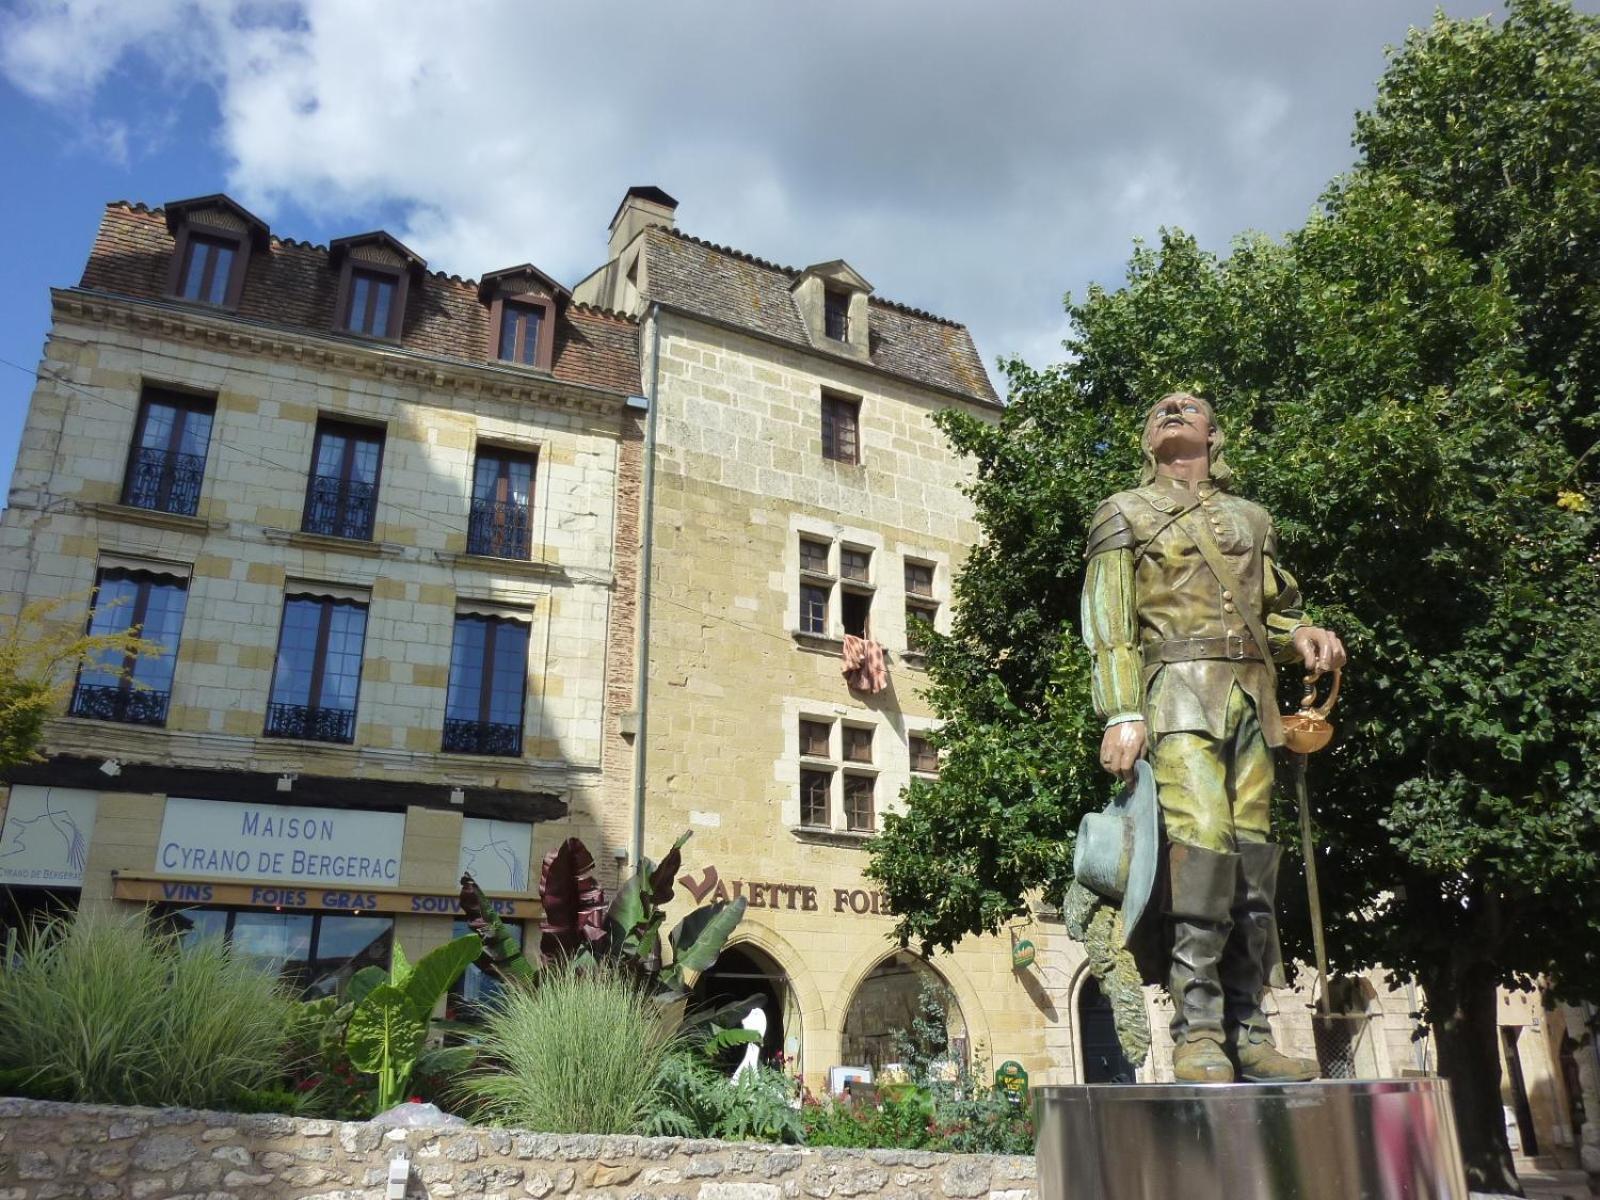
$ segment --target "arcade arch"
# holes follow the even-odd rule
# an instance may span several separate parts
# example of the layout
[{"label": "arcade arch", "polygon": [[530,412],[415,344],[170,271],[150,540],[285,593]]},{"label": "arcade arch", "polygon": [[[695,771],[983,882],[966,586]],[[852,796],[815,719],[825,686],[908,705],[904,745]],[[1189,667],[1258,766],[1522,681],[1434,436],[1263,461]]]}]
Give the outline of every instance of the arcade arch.
[{"label": "arcade arch", "polygon": [[761,1062],[775,1066],[781,1060],[797,1073],[803,1068],[806,1028],[816,1029],[821,1023],[822,1005],[814,985],[803,973],[797,974],[788,967],[799,958],[781,936],[753,923],[740,930],[740,935],[725,948],[716,963],[697,980],[692,995],[695,1004],[720,1004],[759,995],[767,1018],[767,1031],[761,1047]]},{"label": "arcade arch", "polygon": [[[930,1036],[924,1050],[933,1058],[946,1056],[963,1062],[970,1052],[971,1038],[961,997],[945,974],[916,955],[898,949],[877,961],[848,992],[849,998],[841,1028],[841,1054],[843,1065],[871,1067],[875,1072],[897,1060],[905,1038],[912,1037],[918,1025]],[[924,991],[932,1007],[924,1008]]]}]

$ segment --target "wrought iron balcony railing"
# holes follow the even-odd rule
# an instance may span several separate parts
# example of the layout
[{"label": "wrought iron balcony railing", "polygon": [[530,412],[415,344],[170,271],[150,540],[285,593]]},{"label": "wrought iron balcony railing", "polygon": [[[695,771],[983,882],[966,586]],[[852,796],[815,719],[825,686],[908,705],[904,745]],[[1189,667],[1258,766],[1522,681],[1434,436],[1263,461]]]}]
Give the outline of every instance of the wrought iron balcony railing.
[{"label": "wrought iron balcony railing", "polygon": [[93,685],[79,683],[74,690],[69,710],[71,716],[144,725],[163,725],[167,715],[170,693],[146,688],[125,688],[114,685]]},{"label": "wrought iron balcony railing", "polygon": [[447,718],[444,724],[443,739],[443,750],[447,752],[502,756],[520,756],[522,751],[522,728],[518,725]]},{"label": "wrought iron balcony railing", "polygon": [[141,447],[135,451],[125,483],[123,501],[126,505],[192,517],[196,512],[204,473],[205,456],[177,453],[159,449]]},{"label": "wrought iron balcony railing", "polygon": [[311,480],[302,527],[305,532],[358,540],[370,540],[373,532],[376,486],[332,476],[314,476]]},{"label": "wrought iron balcony railing", "polygon": [[528,559],[531,552],[531,507],[526,504],[473,500],[469,518],[468,552],[472,554],[505,558]]},{"label": "wrought iron balcony railing", "polygon": [[267,713],[265,736],[329,742],[348,743],[353,741],[356,719],[355,710],[278,703],[269,703]]}]

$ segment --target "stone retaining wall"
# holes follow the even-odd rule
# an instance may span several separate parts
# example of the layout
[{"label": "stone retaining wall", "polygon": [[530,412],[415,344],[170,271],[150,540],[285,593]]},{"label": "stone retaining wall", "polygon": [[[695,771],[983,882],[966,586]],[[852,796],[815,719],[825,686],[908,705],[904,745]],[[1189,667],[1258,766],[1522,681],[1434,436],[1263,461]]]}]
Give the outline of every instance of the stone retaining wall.
[{"label": "stone retaining wall", "polygon": [[390,1159],[404,1153],[411,1159],[407,1197],[560,1200],[803,1200],[1036,1200],[1034,1160],[1030,1157],[968,1156],[915,1151],[820,1149],[673,1139],[535,1134],[488,1128],[389,1129],[367,1124],[179,1110],[102,1107],[0,1098],[0,1200],[383,1200]]}]

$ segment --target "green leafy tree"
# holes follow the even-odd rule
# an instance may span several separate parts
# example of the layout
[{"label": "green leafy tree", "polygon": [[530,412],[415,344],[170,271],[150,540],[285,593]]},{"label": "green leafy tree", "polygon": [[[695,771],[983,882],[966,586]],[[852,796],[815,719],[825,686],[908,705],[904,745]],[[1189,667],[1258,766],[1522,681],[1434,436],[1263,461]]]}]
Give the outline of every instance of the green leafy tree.
[{"label": "green leafy tree", "polygon": [[[1062,895],[1078,818],[1107,799],[1078,620],[1082,543],[1095,503],[1137,476],[1139,421],[1154,398],[1180,387],[1215,398],[1242,490],[1276,515],[1285,561],[1300,577],[1315,619],[1343,635],[1352,657],[1334,746],[1313,761],[1313,788],[1331,958],[1344,971],[1380,965],[1421,982],[1442,1072],[1451,1079],[1472,1184],[1487,1191],[1515,1186],[1499,1103],[1495,988],[1547,981],[1568,997],[1600,993],[1600,554],[1596,444],[1600,414],[1600,22],[1552,0],[1517,0],[1501,25],[1438,19],[1394,53],[1373,110],[1357,119],[1358,165],[1330,187],[1309,223],[1280,242],[1248,236],[1217,257],[1178,231],[1135,249],[1123,286],[1069,301],[1068,361],[1044,370],[1009,361],[1010,404],[997,423],[947,413],[943,429],[976,470],[971,496],[985,536],[958,581],[955,628],[931,647],[931,701],[945,720],[941,778],[911,785],[906,814],[887,817],[871,869],[888,891],[902,940],[945,947],[1021,912],[1030,891]],[[1308,955],[1302,891],[1287,860],[1282,890],[1290,949]],[[1292,842],[1293,813],[1281,795],[1275,826]]]},{"label": "green leafy tree", "polygon": [[26,604],[16,616],[0,617],[0,770],[36,760],[46,720],[59,714],[81,664],[95,663],[103,670],[129,672],[136,657],[156,657],[164,652],[161,644],[139,638],[137,626],[114,634],[88,634],[78,621],[62,619],[62,610],[75,608],[82,596],[36,601]]}]

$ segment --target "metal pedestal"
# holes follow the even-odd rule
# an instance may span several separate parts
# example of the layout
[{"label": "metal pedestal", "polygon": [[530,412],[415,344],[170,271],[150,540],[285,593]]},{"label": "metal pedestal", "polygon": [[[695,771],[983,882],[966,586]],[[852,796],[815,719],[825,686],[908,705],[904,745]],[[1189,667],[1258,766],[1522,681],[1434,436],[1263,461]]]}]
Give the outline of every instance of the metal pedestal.
[{"label": "metal pedestal", "polygon": [[1437,1078],[1398,1080],[1328,1080],[1293,1084],[1044,1086],[1035,1088],[1039,1200],[1469,1200],[1447,1083]]}]

